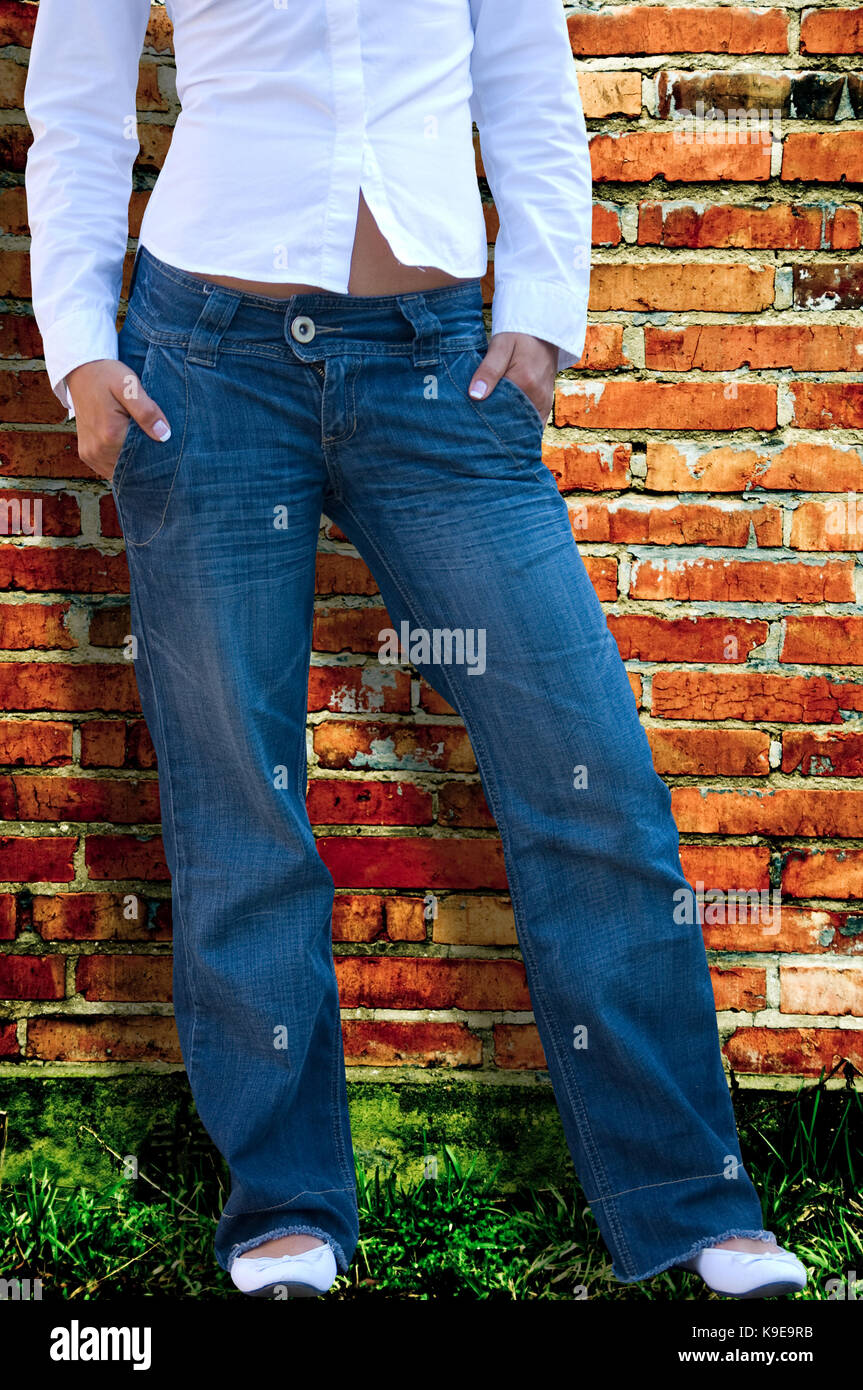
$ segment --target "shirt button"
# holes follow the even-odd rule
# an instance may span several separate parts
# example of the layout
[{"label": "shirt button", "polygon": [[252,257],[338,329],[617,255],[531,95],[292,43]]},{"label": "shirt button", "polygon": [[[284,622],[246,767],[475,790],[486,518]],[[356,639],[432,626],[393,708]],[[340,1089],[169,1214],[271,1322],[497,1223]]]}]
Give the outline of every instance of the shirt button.
[{"label": "shirt button", "polygon": [[315,336],[316,332],[316,328],[312,319],[307,316],[297,316],[292,322],[290,328],[291,334],[297,342],[310,342]]}]

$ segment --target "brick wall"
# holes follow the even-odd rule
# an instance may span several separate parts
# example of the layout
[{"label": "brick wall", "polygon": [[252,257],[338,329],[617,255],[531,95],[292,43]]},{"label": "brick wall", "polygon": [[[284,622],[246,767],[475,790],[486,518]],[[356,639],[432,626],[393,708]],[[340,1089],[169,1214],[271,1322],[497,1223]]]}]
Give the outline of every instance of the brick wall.
[{"label": "brick wall", "polygon": [[[863,1070],[863,799],[863,617],[857,605],[863,480],[863,262],[861,242],[863,8],[688,4],[567,7],[571,38],[591,134],[596,203],[590,328],[583,364],[561,378],[544,456],[571,508],[574,531],[628,668],[659,772],[670,782],[687,877],[714,890],[782,891],[781,930],[771,935],[753,921],[704,923],[726,1056],[744,1085],[789,1085],[846,1063]],[[42,536],[0,536],[0,805],[6,820],[0,850],[0,1071],[95,1074],[181,1064],[170,1008],[171,902],[159,832],[158,779],[123,642],[129,628],[126,560],[110,493],[81,463],[39,360],[40,340],[30,312],[23,168],[29,135],[21,104],[35,5],[0,0],[0,101],[7,176],[0,188],[0,358],[4,498],[42,502]],[[373,654],[386,617],[372,576],[333,525],[321,532],[315,648],[309,690],[310,814],[338,888],[333,926],[348,1060],[358,1076],[496,1073],[511,1080],[543,1066],[516,941],[500,845],[463,727],[448,705],[407,669],[383,686]],[[169,23],[155,5],[139,78],[140,139],[125,286],[146,195],[164,158],[176,109]]]}]

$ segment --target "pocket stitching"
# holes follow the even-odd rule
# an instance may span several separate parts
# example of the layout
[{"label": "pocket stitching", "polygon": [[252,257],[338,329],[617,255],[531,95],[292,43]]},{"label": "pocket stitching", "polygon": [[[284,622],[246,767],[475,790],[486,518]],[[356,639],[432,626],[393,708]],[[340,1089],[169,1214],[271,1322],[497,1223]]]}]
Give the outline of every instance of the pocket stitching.
[{"label": "pocket stitching", "polygon": [[[133,451],[133,442],[139,442],[139,436],[143,432],[134,417],[130,415],[130,422],[110,480],[112,485],[118,488],[128,467],[129,460]],[[139,380],[143,389],[147,392],[148,378],[148,370],[155,345],[148,340]],[[136,429],[139,433],[136,439]]]},{"label": "pocket stitching", "polygon": [[[124,530],[124,538],[126,545],[140,549],[149,545],[164,527],[168,509],[175,486],[180,467],[184,457],[189,415],[189,395],[188,362],[185,358],[183,365],[184,387],[184,415],[183,432],[173,472],[166,496],[161,517],[153,532],[145,539],[137,540],[127,537]],[[147,390],[147,384],[144,379],[144,373],[151,357],[151,349],[155,349],[158,345],[150,342],[141,377],[142,386]],[[114,501],[121,512],[120,500],[117,496]]]},{"label": "pocket stitching", "polygon": [[[517,458],[505,440],[494,426],[488,416],[457,382],[452,373],[445,354],[442,359],[446,373],[451,383],[464,398],[492,435],[513,461],[520,466],[524,461]],[[475,348],[466,350],[481,361],[484,354]],[[525,401],[530,405],[536,419],[540,419],[539,413],[526,396]],[[543,425],[537,442],[541,444],[545,426]],[[535,466],[531,463],[531,470],[535,476],[540,476]],[[546,473],[548,471],[540,460],[540,465]],[[460,352],[457,356],[466,355]]]}]

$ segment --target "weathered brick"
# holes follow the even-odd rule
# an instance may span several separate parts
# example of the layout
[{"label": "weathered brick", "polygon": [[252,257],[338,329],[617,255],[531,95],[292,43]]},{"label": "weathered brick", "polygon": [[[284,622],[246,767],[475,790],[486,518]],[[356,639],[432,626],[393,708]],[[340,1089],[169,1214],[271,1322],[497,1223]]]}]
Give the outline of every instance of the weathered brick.
[{"label": "weathered brick", "polygon": [[170,1017],[115,1015],[106,1014],[87,1018],[40,1017],[28,1020],[25,1056],[30,1059],[73,1063],[96,1062],[147,1061],[181,1063],[182,1057],[174,1020]]},{"label": "weathered brick", "polygon": [[653,675],[651,712],[655,717],[676,719],[769,721],[775,723],[844,723],[846,710],[863,712],[863,683],[832,681],[822,676],[787,676],[761,672],[697,672],[659,670]]},{"label": "weathered brick", "polygon": [[76,992],[89,1001],[140,1002],[170,1002],[172,995],[172,960],[170,956],[142,955],[108,955],[89,954],[79,957],[75,978]]},{"label": "weathered brick", "polygon": [[[724,247],[779,249],[820,249],[825,235],[825,209],[823,205],[768,203],[764,205],[725,203],[704,204],[679,201],[645,201],[639,205],[638,244],[690,249]],[[859,219],[856,208],[843,210],[852,214],[859,245]]]},{"label": "weathered brick", "polygon": [[735,1072],[759,1075],[784,1074],[818,1077],[821,1072],[830,1073],[845,1059],[859,1070],[863,1067],[863,1031],[832,1029],[812,1029],[757,1027],[741,1027],[724,1043],[723,1050]]},{"label": "weathered brick", "polygon": [[816,8],[803,11],[800,30],[800,52],[806,54],[850,54],[863,52],[863,8]]},{"label": "weathered brick", "polygon": [[60,893],[50,895],[35,895],[32,900],[32,928],[46,941],[56,940],[141,941],[165,942],[171,940],[172,933],[170,899],[147,899],[136,893],[84,892]]},{"label": "weathered brick", "polygon": [[313,825],[338,824],[360,824],[415,825],[430,824],[433,818],[431,793],[405,781],[382,782],[369,780],[353,781],[314,778],[309,785],[306,801],[308,815]]},{"label": "weathered brick", "polygon": [[690,441],[650,440],[646,446],[647,486],[651,491],[664,492],[688,491],[740,492],[762,489],[847,492],[863,491],[863,450],[853,445],[797,443],[775,446],[741,443],[702,446]]},{"label": "weathered brick", "polygon": [[794,382],[788,389],[793,407],[792,423],[799,428],[818,429],[860,429],[863,425],[863,382],[819,382],[808,380],[802,380]]},{"label": "weathered brick", "polygon": [[829,131],[831,132],[791,132],[784,139],[781,177],[783,181],[825,182],[834,183],[846,182],[857,183],[863,181],[863,151],[858,131]]},{"label": "weathered brick", "polygon": [[31,955],[19,955],[5,954],[0,956],[0,998],[11,1000],[54,1000],[64,998],[64,958],[58,955],[42,957]]},{"label": "weathered brick", "polygon": [[837,1017],[845,1015],[863,1016],[863,969],[859,966],[850,965],[840,968],[832,963],[830,967],[785,965],[780,968],[780,1011],[784,1013],[824,1015]]},{"label": "weathered brick", "polygon": [[442,889],[477,889],[508,890],[501,843],[496,839],[471,839],[381,836],[368,837],[324,836],[317,839],[317,848],[339,887],[365,888],[385,886],[404,889],[418,888],[427,891]]},{"label": "weathered brick", "polygon": [[863,616],[849,615],[838,616],[796,617],[789,615],[785,620],[780,660],[788,663],[822,665],[863,665]]},{"label": "weathered brick", "polygon": [[714,312],[717,305],[732,306],[736,312],[755,312],[772,306],[774,298],[774,271],[772,266],[749,266],[741,264],[718,264],[649,262],[642,264],[605,263],[594,265],[591,275],[590,308],[595,311],[624,310],[639,312],[658,310]]},{"label": "weathered brick", "polygon": [[673,131],[627,131],[593,135],[590,145],[592,173],[595,182],[649,183],[656,177],[671,182],[743,181],[760,182],[770,179],[770,144],[734,143],[710,146],[682,139]]},{"label": "weathered brick", "polygon": [[759,54],[788,52],[788,19],[784,11],[777,9],[750,10],[734,6],[652,6],[634,5],[606,8],[601,14],[582,9],[568,16],[568,25],[571,47],[577,56],[598,56],[676,53],[720,53]]},{"label": "weathered brick", "polygon": [[385,1066],[442,1066],[451,1067],[478,1066],[482,1060],[482,1041],[463,1024],[455,1023],[347,1020],[341,1025],[346,1065]]},{"label": "weathered brick", "polygon": [[669,383],[646,380],[612,380],[568,382],[558,390],[555,412],[559,424],[598,429],[664,429],[672,419],[678,428],[692,430],[715,430],[740,428],[775,429],[777,418],[776,387],[771,382],[735,382],[735,394],[729,397],[722,382],[688,381]]},{"label": "weathered brick", "polygon": [[424,1008],[478,1010],[520,1010],[531,1009],[523,962],[509,959],[492,960],[412,957],[341,956],[336,958],[336,971],[342,1008]]},{"label": "weathered brick", "polygon": [[863,307],[863,265],[856,264],[822,262],[810,265],[798,265],[793,267],[793,304],[795,308],[825,311],[840,310],[855,310]]},{"label": "weathered brick", "polygon": [[[799,372],[856,371],[863,363],[863,328],[849,325],[737,324],[700,324],[675,329],[645,325],[645,366],[651,370],[687,372],[693,370],[717,372],[748,367],[753,370],[787,367]],[[801,382],[792,386],[794,396],[819,383]]]},{"label": "weathered brick", "polygon": [[719,600],[727,602],[769,602],[796,603],[853,602],[854,576],[852,562],[833,561],[822,564],[810,564],[771,560],[722,560],[673,558],[666,560],[650,558],[636,560],[630,582],[630,597],[640,599]]}]

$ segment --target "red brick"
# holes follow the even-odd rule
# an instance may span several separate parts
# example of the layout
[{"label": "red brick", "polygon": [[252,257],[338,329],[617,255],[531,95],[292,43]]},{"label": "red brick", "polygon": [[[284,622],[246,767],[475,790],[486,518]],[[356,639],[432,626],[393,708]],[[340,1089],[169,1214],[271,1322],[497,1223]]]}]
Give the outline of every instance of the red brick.
[{"label": "red brick", "polygon": [[736,672],[722,673],[657,670],[652,677],[652,712],[655,717],[676,719],[769,721],[773,723],[844,723],[846,710],[863,712],[863,683],[835,682],[822,676],[796,677],[757,672]]},{"label": "red brick", "polygon": [[44,766],[61,765],[70,762],[72,757],[72,725],[50,720],[0,720],[0,765]]},{"label": "red brick", "polygon": [[116,664],[80,664],[0,662],[0,707],[6,710],[111,711],[135,710],[140,708],[134,672],[130,663]]},{"label": "red brick", "polygon": [[782,771],[790,774],[799,773],[811,778],[823,776],[863,778],[863,734],[850,731],[786,730],[782,738]]},{"label": "red brick", "polygon": [[508,886],[504,868],[502,847],[498,839],[471,839],[381,836],[324,836],[317,839],[317,848],[339,887],[361,888],[386,886],[403,889],[422,888],[425,892],[440,889],[481,889],[506,890]]},{"label": "red brick", "polygon": [[534,1024],[515,1025],[507,1024],[496,1024],[493,1029],[494,1049],[494,1060],[497,1067],[506,1070],[547,1070],[547,1062],[541,1043],[538,1030]]},{"label": "red brick", "polygon": [[749,967],[723,967],[711,966],[710,975],[717,1010],[741,1010],[756,1012],[766,1007],[766,970]]},{"label": "red brick", "polygon": [[863,1031],[832,1029],[777,1029],[770,1027],[743,1027],[736,1030],[722,1048],[735,1072],[763,1075],[793,1075],[816,1077],[822,1072],[829,1073],[844,1060],[851,1063],[858,1071],[863,1069]]},{"label": "red brick", "polygon": [[774,270],[772,266],[751,266],[735,263],[658,262],[630,263],[595,263],[591,273],[589,308],[596,312],[619,311],[648,312],[654,310],[715,312],[718,304],[739,312],[756,312],[774,306]]},{"label": "red brick", "polygon": [[91,834],[86,841],[85,854],[88,873],[92,880],[123,879],[134,879],[162,881],[170,878],[160,837],[156,836],[146,838],[132,835],[99,835]]},{"label": "red brick", "polygon": [[835,899],[839,901],[863,897],[863,850],[827,847],[822,849],[788,851],[782,874],[782,892],[793,897]]},{"label": "red brick", "polygon": [[594,182],[648,183],[657,177],[672,182],[742,181],[760,182],[769,180],[771,171],[771,149],[769,144],[733,143],[711,146],[695,141],[682,140],[678,131],[625,131],[593,136],[590,143],[591,168]]},{"label": "red brick", "polygon": [[863,454],[858,447],[826,444],[793,443],[776,448],[748,443],[739,443],[702,446],[694,442],[649,440],[646,447],[647,486],[651,491],[666,492],[686,491],[741,492],[762,489],[845,492],[863,490]]},{"label": "red brick", "polygon": [[823,788],[810,789],[765,787],[746,789],[717,789],[679,785],[672,790],[672,812],[680,833],[736,835],[760,835],[774,837],[847,837],[863,838],[863,792]]},{"label": "red brick", "polygon": [[15,774],[0,777],[0,812],[6,819],[24,821],[109,821],[126,823],[159,822],[158,786],[155,780],[146,781],[110,778],[84,778]]},{"label": "red brick", "polygon": [[807,551],[831,551],[836,552],[857,551],[863,548],[863,500],[852,491],[849,496],[838,496],[826,502],[807,500],[800,503],[793,512],[790,545],[796,549]]},{"label": "red brick", "polygon": [[835,617],[819,615],[815,617],[787,617],[784,621],[784,634],[780,658],[782,662],[827,665],[863,665],[863,616],[845,615]]},{"label": "red brick", "polygon": [[438,725],[333,721],[317,725],[314,732],[314,749],[321,766],[332,769],[398,768],[404,770],[443,771],[475,771],[476,763],[466,731],[459,725]]},{"label": "red brick", "polygon": [[346,1064],[372,1066],[445,1066],[450,1067],[479,1066],[482,1061],[482,1043],[464,1024],[453,1023],[347,1020],[341,1025]]},{"label": "red brick", "polygon": [[[638,244],[690,249],[724,247],[779,249],[821,249],[825,211],[824,206],[776,203],[763,207],[730,203],[706,205],[682,202],[641,202],[639,209]],[[860,225],[854,208],[854,220]]]},{"label": "red brick", "polygon": [[571,47],[577,56],[596,56],[683,53],[783,54],[788,52],[788,17],[779,9],[749,10],[733,6],[702,7],[634,5],[606,8],[602,13],[579,11],[567,18]]},{"label": "red brick", "polygon": [[56,940],[143,941],[166,942],[172,938],[170,899],[146,901],[138,894],[73,892],[33,896],[32,927],[45,941]]},{"label": "red brick", "polygon": [[852,1015],[863,1016],[863,969],[854,966],[838,969],[834,963],[829,967],[783,965],[780,970],[780,1011],[784,1013],[835,1016]]},{"label": "red brick", "polygon": [[7,650],[52,649],[71,650],[77,645],[66,625],[70,610],[69,603],[2,602],[0,606],[0,648]]},{"label": "red brick", "polygon": [[325,666],[313,665],[310,670],[308,707],[311,712],[328,711],[344,713],[403,713],[410,710],[410,688],[411,678],[409,672],[372,663],[365,666]]},{"label": "red brick", "polygon": [[774,506],[732,508],[699,503],[660,505],[652,501],[648,508],[626,499],[609,500],[577,502],[580,538],[586,541],[603,543],[677,545],[714,545],[726,547],[746,547],[753,531],[759,546],[777,546],[782,544],[782,513]]},{"label": "red brick", "polygon": [[413,784],[403,781],[382,782],[365,779],[361,781],[343,781],[315,778],[310,781],[306,802],[308,815],[313,825],[350,824],[423,825],[433,821],[431,794]]},{"label": "red brick", "polygon": [[863,152],[858,130],[845,131],[788,133],[784,139],[781,177],[783,181],[801,180],[805,182],[856,183],[863,181]]},{"label": "red brick", "polygon": [[49,547],[0,545],[0,590],[101,592],[112,593],[128,592],[128,571],[124,554],[105,554],[92,547]]},{"label": "red brick", "polygon": [[531,1004],[522,961],[506,959],[486,959],[361,956],[342,956],[335,959],[340,999],[343,1008],[505,1010],[530,1010]]},{"label": "red brick", "polygon": [[623,443],[601,443],[592,443],[545,446],[543,452],[544,462],[554,476],[561,491],[572,489],[591,491],[618,490],[628,487],[631,481],[630,466],[633,446]]},{"label": "red brick", "polygon": [[[651,370],[688,372],[692,370],[719,371],[748,367],[752,370],[789,367],[799,372],[852,371],[863,365],[863,329],[847,325],[735,324],[710,324],[668,329],[645,325],[645,366]],[[793,391],[814,385],[808,382],[795,384]]]},{"label": "red brick", "polygon": [[863,8],[817,8],[803,11],[800,30],[800,54],[851,54],[863,52]]},{"label": "red brick", "polygon": [[818,382],[807,380],[797,380],[789,388],[793,406],[793,415],[791,423],[798,428],[819,429],[863,429],[863,382]]},{"label": "red brick", "polygon": [[160,1016],[99,1015],[85,1018],[33,1018],[28,1021],[25,1057],[49,1061],[82,1063],[89,1062],[153,1061],[167,1063],[182,1063],[182,1056],[173,1018]]},{"label": "red brick", "polygon": [[751,651],[766,640],[769,625],[761,620],[701,616],[697,618],[665,619],[651,615],[626,614],[609,614],[607,622],[624,660],[639,660],[655,662],[676,661],[745,662]]},{"label": "red brick", "polygon": [[5,954],[0,956],[0,997],[9,1000],[54,1000],[63,998],[65,965],[63,957],[58,955],[45,957],[30,955],[15,955]]},{"label": "red brick", "polygon": [[737,382],[735,397],[728,399],[722,383],[710,381],[684,381],[677,383],[612,379],[603,382],[573,381],[559,389],[555,415],[560,424],[597,429],[664,429],[672,419],[676,428],[683,430],[760,429],[774,429],[777,423],[776,388],[771,382]]},{"label": "red brick", "polygon": [[719,600],[726,602],[767,602],[798,603],[853,602],[854,576],[852,562],[833,561],[822,564],[810,564],[771,560],[734,560],[682,559],[668,560],[649,559],[635,561],[630,582],[630,597],[641,599],[673,599],[690,601]]},{"label": "red brick", "polygon": [[458,782],[448,784],[441,788],[438,794],[439,822],[451,828],[495,828],[495,822],[484,795],[481,785]]},{"label": "red brick", "polygon": [[172,995],[172,958],[168,956],[142,955],[106,955],[88,954],[79,957],[76,969],[76,992],[89,1001],[142,1002],[170,1002]]},{"label": "red brick", "polygon": [[723,776],[768,776],[770,771],[769,760],[770,738],[766,732],[744,729],[674,728],[648,727],[647,732],[655,769],[660,775]]},{"label": "red brick", "polygon": [[8,882],[61,882],[70,881],[75,877],[72,858],[77,841],[72,837],[28,836],[0,838],[0,880]]}]

